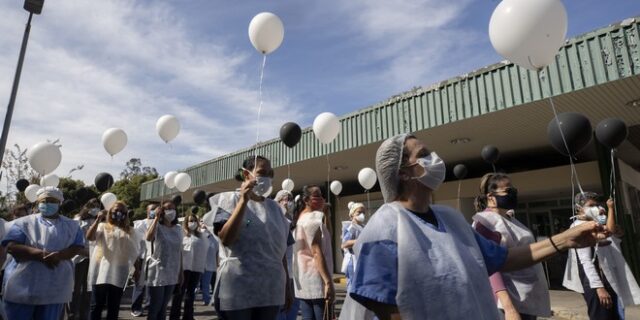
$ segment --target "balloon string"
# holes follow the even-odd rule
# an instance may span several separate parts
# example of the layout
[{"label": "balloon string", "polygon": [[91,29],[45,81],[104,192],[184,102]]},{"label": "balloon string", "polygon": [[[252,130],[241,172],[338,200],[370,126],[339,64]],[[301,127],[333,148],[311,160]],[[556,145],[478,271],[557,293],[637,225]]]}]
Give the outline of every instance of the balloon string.
[{"label": "balloon string", "polygon": [[[570,165],[572,172],[572,193],[571,197],[574,198],[574,193],[575,189],[573,189],[574,177],[577,184],[581,194],[584,194],[579,178],[577,170],[573,161],[574,158],[570,151],[567,141],[560,122],[558,116],[557,110],[552,96],[550,91],[548,91],[549,101],[554,115],[554,119],[557,125],[559,132],[568,155],[569,155]],[[545,79],[546,78],[541,68],[537,70],[540,81],[549,85]]]},{"label": "balloon string", "polygon": [[496,173],[496,169],[495,164],[492,163],[493,172]]},{"label": "balloon string", "polygon": [[[330,190],[330,173],[331,169],[330,162],[329,154],[326,155],[327,165],[327,185],[329,188]],[[331,205],[330,195],[328,194],[329,205]]]},{"label": "balloon string", "polygon": [[255,156],[254,163],[254,167],[257,162],[260,134],[260,122],[263,103],[263,85],[264,73],[266,62],[267,54],[263,54],[263,59],[260,70],[259,89],[259,105],[257,118],[256,139]]},{"label": "balloon string", "polygon": [[288,172],[287,176],[290,180],[290,164],[287,164],[287,168]]},{"label": "balloon string", "polygon": [[461,190],[461,180],[458,180],[459,183],[458,184],[457,202],[458,210],[461,210],[460,200]]},{"label": "balloon string", "polygon": [[611,159],[611,163],[610,182],[610,196],[615,202],[616,191],[616,187],[615,162],[614,149],[611,149],[610,155]]},{"label": "balloon string", "polygon": [[367,198],[367,211],[371,211],[370,198],[369,190],[368,189],[366,190],[365,191]]}]

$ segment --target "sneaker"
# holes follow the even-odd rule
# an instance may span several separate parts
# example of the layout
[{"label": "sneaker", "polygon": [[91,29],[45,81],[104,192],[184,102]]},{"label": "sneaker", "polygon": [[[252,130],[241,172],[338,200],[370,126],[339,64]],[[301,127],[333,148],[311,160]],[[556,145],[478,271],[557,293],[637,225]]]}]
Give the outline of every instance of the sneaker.
[{"label": "sneaker", "polygon": [[131,315],[134,317],[141,317],[142,315],[142,311],[138,310],[134,310],[136,311],[131,311]]}]

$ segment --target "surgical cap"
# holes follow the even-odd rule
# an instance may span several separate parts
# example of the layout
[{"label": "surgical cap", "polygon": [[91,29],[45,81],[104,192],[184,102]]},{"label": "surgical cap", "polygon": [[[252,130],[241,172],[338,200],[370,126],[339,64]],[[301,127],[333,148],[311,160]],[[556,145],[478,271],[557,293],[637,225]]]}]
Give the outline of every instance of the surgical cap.
[{"label": "surgical cap", "polygon": [[49,187],[44,187],[38,190],[36,196],[37,194],[37,201],[42,200],[46,198],[54,198],[60,201],[62,203],[64,199],[63,194],[59,189],[54,187],[48,186]]},{"label": "surgical cap", "polygon": [[285,190],[282,190],[278,191],[274,199],[277,202],[279,202],[286,197],[288,198],[293,196],[289,191]]},{"label": "surgical cap", "polygon": [[355,202],[350,202],[348,206],[349,210],[349,215],[351,216],[355,213],[357,209],[361,208],[365,208],[364,204],[363,203]]},{"label": "surgical cap", "polygon": [[376,169],[382,193],[385,203],[395,201],[398,195],[399,182],[398,174],[402,161],[404,145],[406,139],[414,136],[410,134],[400,134],[385,140],[378,149],[376,155]]},{"label": "surgical cap", "polygon": [[580,193],[576,194],[575,199],[575,205],[578,210],[583,207],[585,203],[589,200],[596,200],[600,197],[597,193],[593,192],[583,192],[585,193]]}]

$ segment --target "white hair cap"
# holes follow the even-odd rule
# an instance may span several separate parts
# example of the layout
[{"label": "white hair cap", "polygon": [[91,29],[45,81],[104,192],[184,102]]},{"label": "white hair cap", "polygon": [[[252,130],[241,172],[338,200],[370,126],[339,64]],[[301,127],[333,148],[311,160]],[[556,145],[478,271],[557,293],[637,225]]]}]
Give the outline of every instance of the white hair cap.
[{"label": "white hair cap", "polygon": [[292,193],[286,190],[281,190],[279,191],[278,191],[274,199],[277,202],[279,202],[286,197],[293,197]]},{"label": "white hair cap", "polygon": [[42,188],[38,190],[36,194],[37,196],[37,200],[42,200],[46,198],[54,198],[62,202],[64,201],[63,193],[58,188],[50,186],[47,186]]},{"label": "white hair cap", "polygon": [[401,166],[403,154],[404,144],[407,138],[413,138],[414,136],[410,134],[400,134],[385,140],[378,149],[376,155],[376,169],[382,193],[385,203],[391,202],[395,201],[398,196],[399,181],[398,174]]},{"label": "white hair cap", "polygon": [[363,203],[355,202],[350,202],[348,206],[349,210],[349,215],[351,216],[355,213],[357,209],[361,208],[365,208],[365,206]]}]

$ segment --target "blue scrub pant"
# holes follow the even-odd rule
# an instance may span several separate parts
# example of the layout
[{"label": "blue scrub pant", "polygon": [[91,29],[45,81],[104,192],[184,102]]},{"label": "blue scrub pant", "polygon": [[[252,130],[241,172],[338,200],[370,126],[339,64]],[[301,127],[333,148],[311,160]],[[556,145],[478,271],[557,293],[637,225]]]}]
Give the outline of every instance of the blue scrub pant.
[{"label": "blue scrub pant", "polygon": [[214,279],[217,272],[213,271],[205,271],[202,276],[200,282],[200,289],[202,293],[203,300],[206,305],[209,305],[211,302],[211,294],[210,292],[212,279]]},{"label": "blue scrub pant", "polygon": [[65,304],[36,305],[21,304],[5,301],[4,304],[5,312],[9,320],[18,319],[31,320],[59,320]]}]

